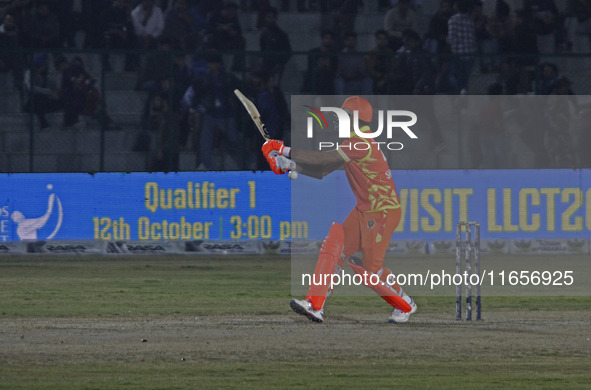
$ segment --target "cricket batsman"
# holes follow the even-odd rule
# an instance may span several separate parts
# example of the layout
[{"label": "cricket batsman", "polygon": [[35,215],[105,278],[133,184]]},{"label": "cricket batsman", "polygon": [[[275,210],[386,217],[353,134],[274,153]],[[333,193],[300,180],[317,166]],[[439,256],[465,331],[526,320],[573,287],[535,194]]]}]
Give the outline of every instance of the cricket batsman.
[{"label": "cricket batsman", "polygon": [[[384,257],[392,235],[401,218],[401,208],[398,195],[386,158],[373,139],[360,137],[353,130],[353,113],[357,110],[360,132],[370,132],[369,124],[372,120],[373,110],[371,105],[365,98],[353,96],[346,99],[341,107],[350,117],[351,135],[334,150],[328,151],[315,151],[292,149],[279,140],[269,140],[262,146],[262,150],[272,170],[277,174],[285,174],[295,162],[298,172],[312,177],[321,178],[338,169],[344,168],[350,186],[356,197],[356,205],[342,224],[334,221],[322,245],[314,273],[316,280],[331,280],[323,275],[341,274],[345,259],[357,275],[361,275],[365,285],[373,290],[395,308],[388,322],[393,323],[405,323],[417,309],[415,302],[397,283],[392,272],[383,266]],[[289,304],[296,313],[307,316],[313,322],[323,322],[323,310],[326,299],[332,292],[332,287],[329,282],[318,285],[312,282],[305,299],[293,299]],[[361,259],[351,255],[359,252],[363,253]]]}]

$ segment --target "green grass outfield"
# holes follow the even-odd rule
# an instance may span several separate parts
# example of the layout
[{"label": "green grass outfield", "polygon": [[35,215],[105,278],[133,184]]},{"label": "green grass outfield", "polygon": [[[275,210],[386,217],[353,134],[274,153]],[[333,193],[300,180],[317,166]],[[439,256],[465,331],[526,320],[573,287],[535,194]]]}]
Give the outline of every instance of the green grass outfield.
[{"label": "green grass outfield", "polygon": [[[439,389],[452,388],[591,389],[590,297],[487,297],[483,298],[484,324],[453,321],[455,308],[454,297],[420,297],[416,322],[397,326],[386,323],[387,309],[378,297],[331,297],[326,324],[311,324],[290,311],[290,258],[286,256],[193,256],[64,256],[0,256],[0,389],[160,389],[409,388]],[[129,325],[151,327],[154,336],[143,343],[138,339],[117,341],[118,334],[129,334]],[[192,358],[180,359],[166,345],[173,345]],[[167,344],[165,324],[177,324]],[[347,340],[360,345],[359,349],[347,348]],[[136,350],[147,353],[143,360]],[[234,337],[241,346],[232,347]],[[567,346],[562,349],[561,336]]]}]

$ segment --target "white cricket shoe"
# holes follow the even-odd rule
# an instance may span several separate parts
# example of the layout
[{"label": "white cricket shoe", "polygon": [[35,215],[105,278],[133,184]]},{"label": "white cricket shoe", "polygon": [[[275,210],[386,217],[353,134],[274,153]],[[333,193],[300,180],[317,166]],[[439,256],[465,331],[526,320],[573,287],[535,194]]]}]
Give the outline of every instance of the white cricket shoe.
[{"label": "white cricket shoe", "polygon": [[389,323],[403,323],[407,322],[411,314],[415,313],[417,310],[417,306],[412,298],[404,293],[403,299],[411,306],[411,311],[405,313],[398,309],[394,310],[391,317],[389,319]]},{"label": "white cricket shoe", "polygon": [[315,310],[312,305],[308,300],[304,300],[292,299],[290,303],[292,310],[298,314],[307,316],[310,321],[321,323],[323,322],[323,307],[319,310]]}]

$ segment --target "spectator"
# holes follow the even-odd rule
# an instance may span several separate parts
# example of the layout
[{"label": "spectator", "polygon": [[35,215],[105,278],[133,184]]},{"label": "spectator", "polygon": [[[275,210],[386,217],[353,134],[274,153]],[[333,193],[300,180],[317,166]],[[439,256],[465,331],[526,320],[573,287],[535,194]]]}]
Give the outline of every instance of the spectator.
[{"label": "spectator", "polygon": [[397,74],[400,80],[399,87],[399,94],[406,95],[429,95],[434,94],[436,72],[435,71],[431,58],[428,54],[422,47],[422,42],[418,33],[412,30],[409,30],[404,32],[404,50],[400,50],[397,54],[398,64],[398,69]]},{"label": "spectator", "polygon": [[521,54],[530,54],[531,56],[525,57],[518,63],[530,66],[535,64],[535,59],[539,53],[535,31],[532,27],[532,25],[527,23],[527,15],[523,9],[520,9],[515,12],[513,34],[511,42],[511,51],[517,57]]},{"label": "spectator", "polygon": [[[318,6],[318,2],[314,0],[297,0],[297,8],[298,12],[313,12],[317,11]],[[284,2],[286,6],[288,2],[287,0],[283,0],[283,4]]]},{"label": "spectator", "polygon": [[504,122],[500,96],[503,94],[503,86],[499,83],[493,83],[488,88],[489,99],[480,113],[478,128],[480,137],[479,141],[481,152],[482,161],[479,167],[485,169],[502,169],[507,167],[505,163],[507,162],[506,152],[507,146]]},{"label": "spectator", "polygon": [[199,139],[199,152],[200,162],[199,169],[211,170],[224,168],[215,165],[213,160],[215,142],[218,135],[223,137],[239,169],[243,168],[241,149],[243,142],[241,135],[238,130],[234,116],[236,99],[233,92],[237,85],[237,80],[223,68],[221,54],[213,52],[207,54],[207,71],[196,76],[192,84],[187,90],[182,101],[183,106],[187,112],[198,112],[202,113],[201,133]]},{"label": "spectator", "polygon": [[[194,150],[198,157],[199,151],[199,144],[200,132],[203,116],[202,110],[198,110],[192,107],[185,102],[185,96],[192,84],[192,80],[198,79],[202,79],[208,71],[208,65],[202,47],[198,54],[192,55],[187,67],[188,77],[188,83],[182,92],[180,102],[179,113],[179,143],[181,147]],[[212,49],[207,49],[207,57]],[[190,138],[192,143],[187,145]]]},{"label": "spectator", "polygon": [[[423,0],[410,0],[410,5],[411,9],[415,11],[416,13],[420,13],[422,10]],[[389,0],[389,5],[392,6],[399,4],[399,0]],[[387,9],[390,7],[386,6],[385,8]]]},{"label": "spectator", "polygon": [[132,10],[131,15],[132,22],[134,27],[134,31],[139,43],[140,47],[145,48],[151,48],[155,40],[162,34],[164,27],[164,16],[161,8],[155,4],[155,0],[142,0],[140,4]]},{"label": "spectator", "polygon": [[191,84],[191,73],[184,54],[176,53],[173,56],[172,81],[169,89],[167,98],[171,99],[171,106],[173,119],[175,123],[178,123],[178,142],[179,146],[186,147],[190,131],[190,125],[187,116],[187,112],[182,109],[181,102],[184,94]]},{"label": "spectator", "polygon": [[31,16],[32,8],[32,4],[27,0],[12,0],[10,4],[4,9],[4,15],[11,15],[14,17],[19,33],[20,38],[19,39],[23,47],[30,47],[29,24],[29,20]]},{"label": "spectator", "polygon": [[172,60],[172,72],[171,76],[172,82],[170,86],[170,93],[172,101],[172,108],[176,113],[180,108],[180,103],[185,92],[191,83],[191,73],[184,54],[180,53],[174,53]]},{"label": "spectator", "polygon": [[525,23],[525,12],[522,10],[517,10],[515,16],[513,34],[511,41],[511,51],[512,55],[503,64],[502,72],[508,72],[513,74],[513,77],[505,77],[508,81],[507,86],[507,94],[522,93],[527,93],[532,91],[532,81],[535,75],[535,67],[537,62],[538,52],[536,35],[530,24]]},{"label": "spectator", "polygon": [[131,19],[131,11],[128,0],[113,0],[110,5],[103,10],[98,16],[97,29],[96,33],[91,39],[91,46],[101,48],[129,50],[135,47],[135,39],[133,23]]},{"label": "spectator", "polygon": [[257,17],[255,26],[257,30],[262,30],[265,26],[265,15],[268,9],[272,8],[272,7],[269,0],[258,0],[255,5],[256,9]]},{"label": "spectator", "polygon": [[498,49],[498,53],[503,57],[512,51],[511,45],[513,34],[513,29],[514,27],[510,12],[510,6],[504,1],[502,0],[497,2],[494,14],[490,21],[490,28],[491,38],[495,41],[495,45]]},{"label": "spectator", "polygon": [[[128,0],[114,0],[98,14],[97,22],[94,25],[94,32],[88,36],[86,42],[90,47],[111,49],[118,50],[131,50],[137,47],[137,41],[131,17],[131,9]],[[125,56],[125,69],[129,71],[137,71],[138,65],[138,59],[136,54],[127,53]],[[104,53],[103,59],[106,72],[111,70],[110,54]]]},{"label": "spectator", "polygon": [[[145,125],[144,127],[151,133],[156,133],[157,135],[155,144],[157,145],[156,157],[153,159],[158,161],[163,162],[164,147],[164,135],[166,127],[168,111],[168,97],[160,93],[155,95],[150,103],[146,117]],[[145,150],[149,150],[151,145]]]},{"label": "spectator", "polygon": [[[588,45],[591,34],[591,0],[568,0],[566,12],[567,21],[572,21],[573,19],[576,21],[573,32],[571,29],[570,39],[573,45],[573,50],[577,52],[582,52],[581,48],[585,48],[589,46],[581,46],[584,45]],[[584,41],[580,41],[580,37],[585,37]]]},{"label": "spectator", "polygon": [[370,51],[366,58],[368,75],[371,77],[373,84],[373,94],[387,94],[392,92],[395,80],[396,72],[395,52],[390,48],[388,34],[384,29],[376,31],[374,35],[376,42],[375,46]]},{"label": "spectator", "polygon": [[189,63],[189,72],[192,78],[199,76],[204,73],[206,73],[208,68],[207,63],[206,56],[211,52],[217,53],[216,49],[210,48],[201,48],[196,54],[191,56]]},{"label": "spectator", "polygon": [[[273,139],[283,139],[283,135],[286,128],[290,127],[290,115],[287,103],[283,93],[273,77],[270,73],[262,71],[254,73],[252,82],[253,90],[256,95],[256,103],[265,121],[266,126],[269,133]],[[256,137],[257,141],[260,139]]]},{"label": "spectator", "polygon": [[493,69],[498,68],[494,63],[494,58],[498,53],[498,49],[496,40],[494,40],[489,29],[489,18],[482,13],[483,3],[481,0],[476,0],[473,4],[471,15],[475,25],[475,33],[477,49],[479,55],[480,69],[481,73],[487,73]]},{"label": "spectator", "polygon": [[338,59],[338,68],[335,81],[335,90],[337,95],[362,95],[371,93],[371,80],[367,73],[366,63],[364,57],[357,50],[357,37],[356,33],[352,32],[346,35],[345,40],[345,45]]},{"label": "spectator", "polygon": [[211,13],[208,18],[206,30],[206,42],[208,46],[218,51],[231,51],[235,52],[233,57],[232,70],[237,71],[244,70],[245,66],[244,50],[246,46],[246,42],[243,36],[241,27],[237,12],[238,7],[235,3],[229,2],[220,10]]},{"label": "spectator", "polygon": [[408,30],[403,33],[403,48],[397,52],[397,66],[398,88],[397,93],[403,95],[422,95],[421,104],[417,106],[416,111],[417,116],[423,120],[425,124],[428,124],[431,136],[432,151],[436,153],[443,152],[447,147],[444,141],[438,121],[435,115],[434,102],[433,96],[435,92],[436,74],[436,69],[430,55],[423,47],[421,39],[418,33],[412,30]]},{"label": "spectator", "polygon": [[87,96],[90,90],[94,85],[95,81],[86,71],[83,63],[81,57],[76,57],[69,63],[65,57],[61,56],[55,59],[56,68],[62,72],[60,92],[64,106],[64,120],[63,125],[65,129],[80,128],[84,125],[79,120],[79,116],[84,109]]},{"label": "spectator", "polygon": [[307,93],[314,93],[322,95],[331,95],[335,93],[334,85],[338,62],[338,55],[336,51],[335,36],[333,32],[329,30],[324,30],[321,34],[321,43],[319,47],[311,49],[308,53],[307,60],[307,70],[304,77],[304,83],[302,87],[302,92]]},{"label": "spectator", "polygon": [[149,144],[148,150],[151,150],[152,140],[151,134],[155,134],[155,149],[151,158],[148,169],[151,171],[158,171],[162,172],[179,170],[179,146],[176,140],[173,136],[172,126],[169,120],[169,114],[168,97],[163,94],[156,94],[151,102],[148,113],[146,124],[149,132],[148,137],[145,142]]},{"label": "spectator", "polygon": [[538,49],[543,53],[554,53],[556,43],[554,34],[559,31],[561,22],[559,12],[553,0],[523,0],[523,6],[525,21],[533,30],[537,37]]},{"label": "spectator", "polygon": [[[208,12],[207,3],[197,0],[188,0],[187,2],[190,14],[192,14],[197,26],[197,29],[202,36],[205,32]],[[200,37],[203,38],[203,36]]]},{"label": "spectator", "polygon": [[[526,98],[524,99],[511,99],[512,106],[509,109],[505,118],[507,124],[517,127],[512,133],[518,137],[528,150],[532,151],[533,156],[533,166],[537,169],[550,168],[546,149],[544,143],[544,137],[548,123],[545,112],[546,108],[542,100],[538,99],[534,101]],[[523,153],[519,149],[516,153]]]},{"label": "spectator", "polygon": [[402,32],[406,30],[417,30],[417,24],[415,11],[411,9],[410,0],[399,0],[397,5],[391,8],[386,14],[384,20],[384,28],[387,32],[389,37],[391,46],[394,51],[398,50],[402,45]]},{"label": "spectator", "polygon": [[22,101],[22,84],[24,68],[24,59],[23,55],[19,50],[21,47],[21,42],[18,28],[19,28],[14,17],[10,14],[6,14],[0,27],[0,72],[10,71],[12,74],[14,88],[19,91],[20,96]]},{"label": "spectator", "polygon": [[440,3],[440,7],[430,20],[428,30],[425,37],[425,42],[424,44],[427,51],[431,53],[441,55],[449,52],[449,45],[447,41],[448,29],[448,22],[453,13],[453,0],[442,0]]},{"label": "spectator", "polygon": [[168,9],[165,14],[165,21],[163,35],[173,40],[173,44],[182,50],[195,49],[200,45],[199,26],[194,14],[189,7],[186,0],[175,0],[171,8]]},{"label": "spectator", "polygon": [[363,4],[362,0],[326,0],[320,2],[322,19],[321,20],[321,24],[335,33],[337,50],[338,49],[342,48],[345,39],[348,34],[354,32],[355,28],[356,18],[359,9]]},{"label": "spectator", "polygon": [[64,129],[78,129],[86,127],[86,123],[80,120],[80,116],[84,116],[99,123],[107,129],[119,129],[108,115],[102,101],[101,96],[96,86],[96,81],[87,71],[84,63],[81,57],[77,56],[73,57],[69,62],[64,55],[60,54],[56,58],[54,62],[56,69],[62,72],[60,91],[60,95],[63,103],[64,113]]},{"label": "spectator", "polygon": [[545,62],[539,65],[540,73],[540,77],[536,81],[536,87],[535,92],[539,95],[549,95],[554,92],[555,87],[559,74],[558,68],[556,64],[548,62]]},{"label": "spectator", "polygon": [[40,130],[47,130],[51,127],[46,117],[47,113],[59,111],[63,106],[62,100],[60,99],[57,88],[48,80],[48,55],[45,53],[38,53],[33,56],[32,60],[31,69],[25,71],[23,83],[25,95],[24,111],[29,112],[33,112],[37,117],[40,123]]},{"label": "spectator", "polygon": [[190,73],[184,55],[173,53],[171,41],[166,37],[161,37],[158,41],[156,52],[149,54],[146,58],[138,83],[139,89],[147,92],[148,96],[144,113],[144,118],[147,116],[149,108],[155,96],[165,96],[167,100],[171,99],[172,105],[169,107],[176,116],[180,108],[179,103],[190,83]]},{"label": "spectator", "polygon": [[[75,40],[76,33],[80,31],[84,33],[84,38],[92,32],[92,27],[93,17],[100,12],[99,8],[102,7],[96,1],[88,0],[61,0],[52,2],[53,11],[57,14],[59,22],[61,27],[60,32],[60,41],[65,47],[76,48],[77,44]],[[80,48],[84,47],[84,42],[81,42]]]},{"label": "spectator", "polygon": [[450,46],[447,40],[448,34],[448,23],[450,18],[453,14],[453,0],[442,0],[438,9],[434,16],[430,20],[427,33],[425,35],[423,46],[428,53],[435,55],[436,73],[439,75],[437,81],[436,92],[454,93],[449,85],[450,57]]},{"label": "spectator", "polygon": [[448,38],[453,56],[449,75],[450,79],[449,81],[455,93],[467,93],[469,89],[469,81],[474,63],[474,55],[477,51],[476,42],[476,32],[475,25],[469,14],[471,10],[471,0],[458,0],[456,4],[457,9],[457,13],[450,18],[448,22]]},{"label": "spectator", "polygon": [[502,2],[508,9],[513,10],[518,9],[518,5],[520,8],[523,0],[482,0],[483,4],[483,14],[486,15],[489,20],[495,17],[497,10]]},{"label": "spectator", "polygon": [[571,132],[571,109],[570,104],[572,103],[576,112],[578,113],[578,104],[574,93],[571,89],[571,81],[565,76],[561,76],[555,81],[553,90],[546,102],[546,118],[548,122],[547,130],[544,136],[544,140],[551,168],[574,168],[576,165],[576,156],[573,139]]},{"label": "spectator", "polygon": [[156,51],[148,54],[143,62],[143,66],[140,72],[140,76],[138,82],[139,89],[148,92],[150,98],[158,93],[165,92],[171,73],[172,57],[172,47],[170,39],[163,37],[157,41],[156,47]]},{"label": "spectator", "polygon": [[205,16],[204,21],[206,24],[208,18],[211,14],[216,13],[220,11],[225,8],[228,3],[234,2],[234,0],[226,0],[219,2],[214,1],[196,0],[189,0],[192,9],[194,13],[197,9],[200,14]]},{"label": "spectator", "polygon": [[287,33],[277,26],[277,10],[274,8],[269,8],[265,14],[265,26],[260,36],[260,49],[262,52],[262,68],[276,76],[277,83],[280,83],[285,66],[291,57],[291,45]]},{"label": "spectator", "polygon": [[170,120],[170,112],[168,102],[168,97],[163,94],[156,94],[151,101],[144,119],[142,130],[138,133],[133,147],[133,151],[138,152],[146,152],[146,169],[151,172],[158,171],[162,172],[175,171],[179,171],[179,146],[171,136],[175,132]]},{"label": "spectator", "polygon": [[58,48],[62,47],[60,31],[60,26],[58,16],[50,10],[48,0],[39,0],[36,3],[28,23],[30,43],[33,48],[47,49],[54,48]]}]

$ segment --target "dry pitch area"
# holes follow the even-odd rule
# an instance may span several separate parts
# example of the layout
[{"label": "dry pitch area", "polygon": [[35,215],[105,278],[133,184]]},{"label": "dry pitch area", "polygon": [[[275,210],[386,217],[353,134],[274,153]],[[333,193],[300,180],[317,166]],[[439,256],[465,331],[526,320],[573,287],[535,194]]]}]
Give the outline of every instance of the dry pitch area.
[{"label": "dry pitch area", "polygon": [[560,300],[550,300],[547,306],[538,299],[523,301],[496,298],[484,299],[483,322],[468,323],[454,321],[454,298],[418,298],[419,310],[406,325],[387,324],[388,310],[378,297],[333,297],[325,324],[313,324],[289,309],[289,260],[284,258],[176,258],[66,259],[38,258],[0,259],[1,306],[0,327],[0,388],[180,388],[417,388],[591,388],[591,322],[590,299],[584,298],[570,299],[565,312],[552,307]]},{"label": "dry pitch area", "polygon": [[12,365],[122,361],[173,361],[238,360],[246,362],[258,362],[295,359],[332,359],[336,357],[359,358],[441,358],[453,360],[505,358],[509,361],[530,357],[590,357],[591,344],[589,340],[591,319],[589,312],[507,312],[495,314],[494,318],[478,324],[460,324],[436,314],[417,314],[410,323],[396,326],[387,324],[381,315],[334,315],[324,324],[314,324],[287,311],[283,316],[226,316],[186,318],[40,319],[14,319],[2,321],[1,339],[3,348],[1,363]]}]

